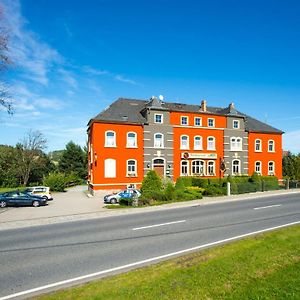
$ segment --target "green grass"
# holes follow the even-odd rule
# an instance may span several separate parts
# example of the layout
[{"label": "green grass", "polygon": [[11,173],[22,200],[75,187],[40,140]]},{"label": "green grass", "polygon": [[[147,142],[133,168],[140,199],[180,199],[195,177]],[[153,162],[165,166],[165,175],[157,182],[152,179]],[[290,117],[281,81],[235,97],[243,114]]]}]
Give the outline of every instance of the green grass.
[{"label": "green grass", "polygon": [[217,299],[300,299],[300,226],[296,226],[261,235],[251,238],[177,258],[151,266],[108,278],[40,297],[44,300],[56,299],[126,299]]},{"label": "green grass", "polygon": [[13,191],[17,190],[22,191],[26,189],[26,187],[22,187],[24,186],[20,187],[11,188],[5,187],[0,187],[0,193],[9,192],[9,191]]}]

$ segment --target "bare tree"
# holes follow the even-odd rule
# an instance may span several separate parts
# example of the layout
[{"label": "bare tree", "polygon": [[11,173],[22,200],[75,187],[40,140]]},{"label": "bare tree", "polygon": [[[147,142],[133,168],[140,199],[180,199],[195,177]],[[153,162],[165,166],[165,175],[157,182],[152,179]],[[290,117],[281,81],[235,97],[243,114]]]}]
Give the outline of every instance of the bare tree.
[{"label": "bare tree", "polygon": [[34,167],[42,157],[43,151],[47,146],[47,141],[43,134],[39,131],[29,130],[21,143],[17,144],[18,154],[18,163],[22,180],[23,185],[26,186],[29,180],[30,174]]},{"label": "bare tree", "polygon": [[[3,75],[8,68],[11,63],[9,56],[8,41],[9,37],[4,25],[4,19],[3,8],[4,7],[0,6],[0,75]],[[3,80],[0,80],[0,106],[4,107],[10,115],[11,113],[12,115],[12,109],[11,98],[7,88]]]}]

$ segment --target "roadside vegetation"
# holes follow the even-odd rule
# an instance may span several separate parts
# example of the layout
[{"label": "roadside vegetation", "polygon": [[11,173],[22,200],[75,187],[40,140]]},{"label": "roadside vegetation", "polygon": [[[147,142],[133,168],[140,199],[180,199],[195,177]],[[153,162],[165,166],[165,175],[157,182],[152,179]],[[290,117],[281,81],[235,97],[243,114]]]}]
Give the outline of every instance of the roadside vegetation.
[{"label": "roadside vegetation", "polygon": [[276,299],[299,299],[300,291],[300,226],[294,226],[233,243],[194,253],[144,268],[93,282],[77,287],[36,298],[41,300],[64,299],[143,299]]}]

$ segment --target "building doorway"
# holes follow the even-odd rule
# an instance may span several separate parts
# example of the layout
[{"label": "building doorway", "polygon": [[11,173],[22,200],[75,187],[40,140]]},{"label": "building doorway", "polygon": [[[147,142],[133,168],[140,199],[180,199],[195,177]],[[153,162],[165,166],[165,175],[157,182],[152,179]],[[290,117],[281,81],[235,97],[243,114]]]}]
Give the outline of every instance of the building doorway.
[{"label": "building doorway", "polygon": [[152,168],[158,175],[159,176],[162,178],[166,177],[165,176],[165,163],[164,159],[154,159],[152,164]]}]

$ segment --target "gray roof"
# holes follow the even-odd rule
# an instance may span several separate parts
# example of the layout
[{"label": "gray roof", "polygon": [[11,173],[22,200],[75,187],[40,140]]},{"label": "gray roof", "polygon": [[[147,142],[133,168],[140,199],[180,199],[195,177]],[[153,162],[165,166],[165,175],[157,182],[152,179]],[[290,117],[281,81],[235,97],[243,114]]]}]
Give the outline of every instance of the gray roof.
[{"label": "gray roof", "polygon": [[176,103],[164,102],[158,103],[157,99],[145,100],[123,98],[119,98],[107,108],[92,119],[90,120],[89,125],[93,122],[101,122],[141,124],[148,122],[144,116],[146,109],[163,110],[185,112],[199,112],[208,114],[212,114],[241,117],[245,119],[245,125],[246,131],[253,132],[278,133],[282,133],[284,132],[238,111],[234,108],[227,107],[223,108],[219,107],[212,107],[208,106],[206,112],[202,112],[200,105],[195,105],[180,103]]}]

